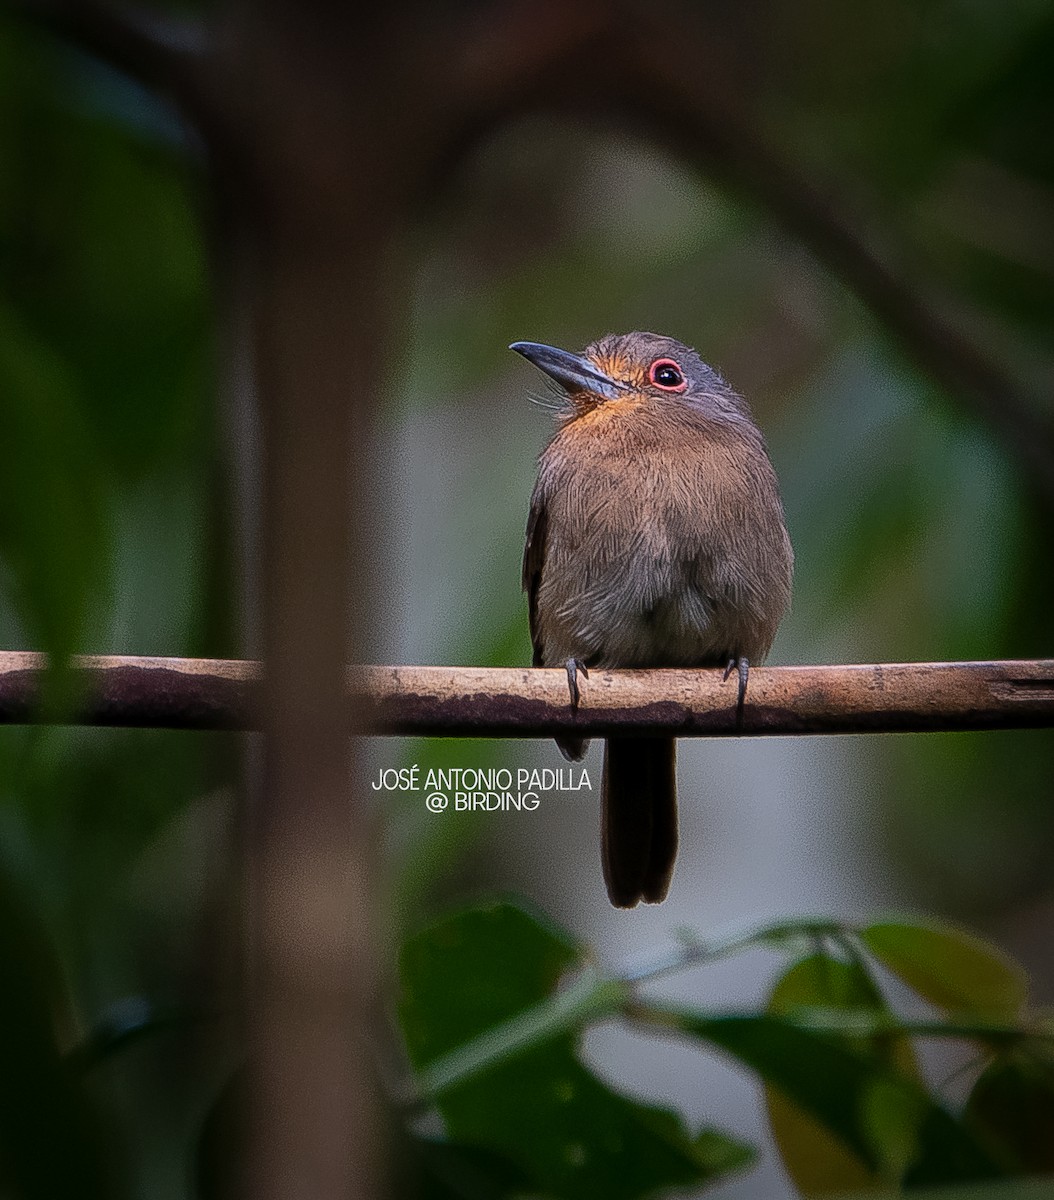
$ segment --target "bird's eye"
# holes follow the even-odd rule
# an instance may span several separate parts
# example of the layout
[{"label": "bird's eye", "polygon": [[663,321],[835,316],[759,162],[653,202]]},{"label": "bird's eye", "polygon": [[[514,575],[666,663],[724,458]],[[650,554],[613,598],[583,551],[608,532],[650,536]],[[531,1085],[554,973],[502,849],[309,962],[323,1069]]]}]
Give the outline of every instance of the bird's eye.
[{"label": "bird's eye", "polygon": [[658,359],[652,363],[649,372],[649,378],[652,384],[663,390],[675,392],[683,391],[687,385],[687,380],[677,363],[670,359]]}]

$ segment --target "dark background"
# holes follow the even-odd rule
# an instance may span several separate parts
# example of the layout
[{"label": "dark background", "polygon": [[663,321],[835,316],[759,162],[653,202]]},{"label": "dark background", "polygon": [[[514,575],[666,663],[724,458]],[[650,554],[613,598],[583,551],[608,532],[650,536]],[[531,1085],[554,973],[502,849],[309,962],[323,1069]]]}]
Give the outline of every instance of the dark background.
[{"label": "dark background", "polygon": [[[549,429],[539,378],[504,348],[520,337],[576,348],[604,332],[651,328],[691,343],[750,400],[780,476],[797,563],[794,605],[772,652],[773,663],[1026,658],[1050,653],[1052,503],[1019,451],[1013,410],[996,398],[990,411],[935,377],[899,330],[861,301],[832,249],[803,246],[772,199],[697,167],[609,116],[532,115],[503,126],[435,185],[397,249],[411,278],[383,387],[376,442],[383,545],[367,635],[375,661],[512,666],[530,661],[518,565],[535,457]],[[239,656],[253,649],[245,494],[232,486],[254,454],[240,398],[248,383],[236,349],[202,147],[171,107],[99,60],[4,12],[0,31],[0,645],[56,652]],[[661,909],[615,914],[604,901],[596,844],[599,751],[587,761],[594,792],[546,796],[537,812],[431,816],[418,796],[391,797],[375,812],[390,892],[381,909],[382,951],[440,905],[489,890],[521,891],[619,963],[665,939],[678,923],[712,931],[802,912],[847,915],[920,908],[982,928],[1029,964],[1038,1002],[1054,999],[1050,962],[1051,734],[1040,732],[681,743],[683,849],[669,902]],[[893,270],[1048,419],[1052,363],[1054,8],[1048,3],[817,3],[707,5],[708,44],[681,68],[731,81],[763,133],[893,265]],[[237,980],[234,813],[241,749],[232,735],[60,728],[0,730],[0,941],[8,947],[0,1037],[23,1048],[33,1020],[51,1012],[67,1047],[145,1002],[177,1026],[106,1060],[94,1080],[114,1130],[100,1140],[127,1164],[130,1195],[186,1196],[188,1148],[230,1063],[226,1041],[187,1014],[223,1009]],[[613,1078],[760,1137],[752,1089],[724,1067],[704,1076],[623,1035],[599,1034],[586,1051]],[[365,766],[563,766],[550,743],[371,743]],[[711,976],[714,1002],[757,1003],[767,964],[748,959]],[[30,1048],[19,1061],[29,1080],[43,1069]],[[758,1195],[759,1175],[726,1193]]]}]

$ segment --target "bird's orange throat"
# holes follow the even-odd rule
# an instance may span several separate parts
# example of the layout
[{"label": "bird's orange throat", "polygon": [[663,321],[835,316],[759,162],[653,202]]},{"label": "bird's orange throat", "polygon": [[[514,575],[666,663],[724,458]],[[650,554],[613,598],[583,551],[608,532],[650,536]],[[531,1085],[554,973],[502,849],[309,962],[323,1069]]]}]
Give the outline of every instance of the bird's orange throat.
[{"label": "bird's orange throat", "polygon": [[602,400],[591,394],[582,392],[570,395],[572,408],[563,419],[563,427],[573,424],[584,433],[598,430],[613,421],[620,421],[640,409],[648,398],[633,393],[615,400]]}]

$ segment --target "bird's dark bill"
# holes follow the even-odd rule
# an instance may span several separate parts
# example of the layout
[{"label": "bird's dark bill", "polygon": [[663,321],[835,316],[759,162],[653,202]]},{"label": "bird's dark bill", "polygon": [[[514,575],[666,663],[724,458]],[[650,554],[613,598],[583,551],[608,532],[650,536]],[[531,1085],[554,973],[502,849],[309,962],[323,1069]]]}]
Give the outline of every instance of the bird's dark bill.
[{"label": "bird's dark bill", "polygon": [[570,394],[585,392],[604,400],[614,400],[625,394],[625,386],[599,370],[592,362],[582,356],[544,344],[529,342],[515,342],[509,348],[521,354]]}]

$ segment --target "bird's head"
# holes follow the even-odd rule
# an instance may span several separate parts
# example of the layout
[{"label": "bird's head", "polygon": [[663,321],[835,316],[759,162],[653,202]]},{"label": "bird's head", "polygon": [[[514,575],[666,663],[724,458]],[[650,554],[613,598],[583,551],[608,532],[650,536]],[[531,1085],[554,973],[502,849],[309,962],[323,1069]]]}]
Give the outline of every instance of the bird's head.
[{"label": "bird's head", "polygon": [[572,419],[605,404],[628,401],[630,406],[658,404],[703,406],[714,414],[736,420],[748,415],[743,401],[712,367],[708,366],[692,348],[670,337],[644,332],[605,336],[592,343],[580,354],[533,342],[516,342],[509,346],[544,372],[568,398],[572,406],[568,416]]}]

